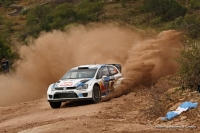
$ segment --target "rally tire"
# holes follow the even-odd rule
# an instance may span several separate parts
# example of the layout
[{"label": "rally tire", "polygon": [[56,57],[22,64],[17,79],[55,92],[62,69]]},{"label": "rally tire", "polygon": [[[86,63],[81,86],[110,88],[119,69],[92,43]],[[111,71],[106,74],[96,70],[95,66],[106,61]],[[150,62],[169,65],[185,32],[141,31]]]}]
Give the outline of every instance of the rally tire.
[{"label": "rally tire", "polygon": [[61,102],[49,102],[50,106],[54,109],[62,107],[61,106]]},{"label": "rally tire", "polygon": [[101,99],[101,94],[99,86],[95,85],[94,85],[92,93],[92,99],[93,103],[98,103]]}]

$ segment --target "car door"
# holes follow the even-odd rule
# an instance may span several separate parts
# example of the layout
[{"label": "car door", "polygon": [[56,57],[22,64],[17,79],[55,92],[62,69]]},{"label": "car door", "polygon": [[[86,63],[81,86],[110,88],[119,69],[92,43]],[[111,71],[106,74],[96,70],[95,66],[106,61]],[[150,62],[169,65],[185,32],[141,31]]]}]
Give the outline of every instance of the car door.
[{"label": "car door", "polygon": [[96,79],[97,79],[99,86],[100,84],[100,89],[103,96],[109,94],[109,89],[108,91],[109,83],[109,78],[110,74],[108,70],[107,66],[102,66],[104,67],[101,67],[98,71]]},{"label": "car door", "polygon": [[118,69],[117,71],[117,68],[113,66],[108,66],[109,74],[110,72],[109,79],[109,85],[107,86],[109,86],[108,90],[110,91],[108,92],[113,92],[114,90],[114,86],[112,86],[116,83],[114,82],[117,82],[118,79],[122,77],[122,75],[119,71]]}]

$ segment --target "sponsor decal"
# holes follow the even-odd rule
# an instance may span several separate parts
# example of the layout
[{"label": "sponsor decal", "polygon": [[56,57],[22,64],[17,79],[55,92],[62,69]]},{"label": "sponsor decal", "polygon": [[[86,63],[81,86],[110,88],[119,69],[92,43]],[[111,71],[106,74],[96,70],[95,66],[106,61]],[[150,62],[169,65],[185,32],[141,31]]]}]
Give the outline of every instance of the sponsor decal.
[{"label": "sponsor decal", "polygon": [[73,84],[73,82],[64,82],[59,85],[61,86],[72,86]]},{"label": "sponsor decal", "polygon": [[89,79],[82,80],[78,83],[77,87],[82,86],[86,85],[84,84],[91,80],[93,79],[91,78]]},{"label": "sponsor decal", "polygon": [[100,88],[102,91],[106,91],[106,89],[103,83],[102,82],[102,81],[99,82]]},{"label": "sponsor decal", "polygon": [[99,83],[101,91],[102,91],[103,95],[106,95],[110,93],[108,89],[109,87],[109,76],[108,79],[100,81]]}]

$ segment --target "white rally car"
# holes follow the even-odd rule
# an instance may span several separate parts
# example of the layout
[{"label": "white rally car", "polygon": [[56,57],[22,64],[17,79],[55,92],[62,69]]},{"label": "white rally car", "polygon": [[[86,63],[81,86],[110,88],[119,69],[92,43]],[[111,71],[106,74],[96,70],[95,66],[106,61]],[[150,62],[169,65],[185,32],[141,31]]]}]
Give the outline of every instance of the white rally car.
[{"label": "white rally car", "polygon": [[114,89],[119,83],[123,78],[122,79],[121,69],[121,65],[119,64],[97,64],[93,65],[84,65],[73,68],[66,73],[60,80],[55,83],[51,84],[48,88],[47,95],[47,99],[50,104],[51,108],[58,108],[60,107],[62,102],[65,102],[71,100],[91,100],[95,103],[99,102],[102,97],[105,96],[114,90]]}]

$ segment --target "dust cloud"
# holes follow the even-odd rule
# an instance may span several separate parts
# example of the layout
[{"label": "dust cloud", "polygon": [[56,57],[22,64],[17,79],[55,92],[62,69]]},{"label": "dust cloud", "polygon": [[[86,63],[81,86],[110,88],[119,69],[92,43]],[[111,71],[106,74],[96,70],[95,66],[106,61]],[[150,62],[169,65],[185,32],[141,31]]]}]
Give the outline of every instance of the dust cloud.
[{"label": "dust cloud", "polygon": [[19,102],[31,101],[40,98],[45,97],[48,86],[58,80],[72,67],[84,64],[92,64],[97,63],[101,64],[108,63],[118,63],[122,64],[124,77],[126,78],[115,92],[111,94],[105,99],[103,101],[111,99],[113,97],[117,97],[131,90],[134,86],[139,84],[144,85],[148,85],[157,80],[161,77],[176,72],[177,66],[173,59],[176,55],[176,50],[181,46],[180,33],[172,30],[162,32],[158,34],[150,31],[141,31],[129,26],[120,26],[112,24],[100,25],[102,24],[91,24],[87,26],[77,26],[68,28],[67,32],[55,31],[48,33],[41,33],[40,37],[27,46],[22,46],[19,51],[21,60],[17,61],[16,71],[6,75],[0,75],[0,86],[1,90],[0,97],[0,106],[3,106]]},{"label": "dust cloud", "polygon": [[164,31],[155,36],[150,37],[152,38],[147,38],[139,41],[133,45],[132,46],[128,53],[128,59],[127,57],[126,62],[123,66],[125,67],[124,77],[127,78],[123,80],[121,84],[117,87],[115,91],[100,101],[106,101],[112,99],[110,98],[118,97],[124,94],[126,94],[130,92],[135,88],[138,86],[150,86],[154,85],[156,81],[162,77],[173,74],[178,70],[178,66],[176,62],[175,63],[175,58],[178,54],[178,52],[180,49],[182,45],[181,40],[182,36],[180,32],[177,32],[173,30],[167,30],[169,31]]}]

